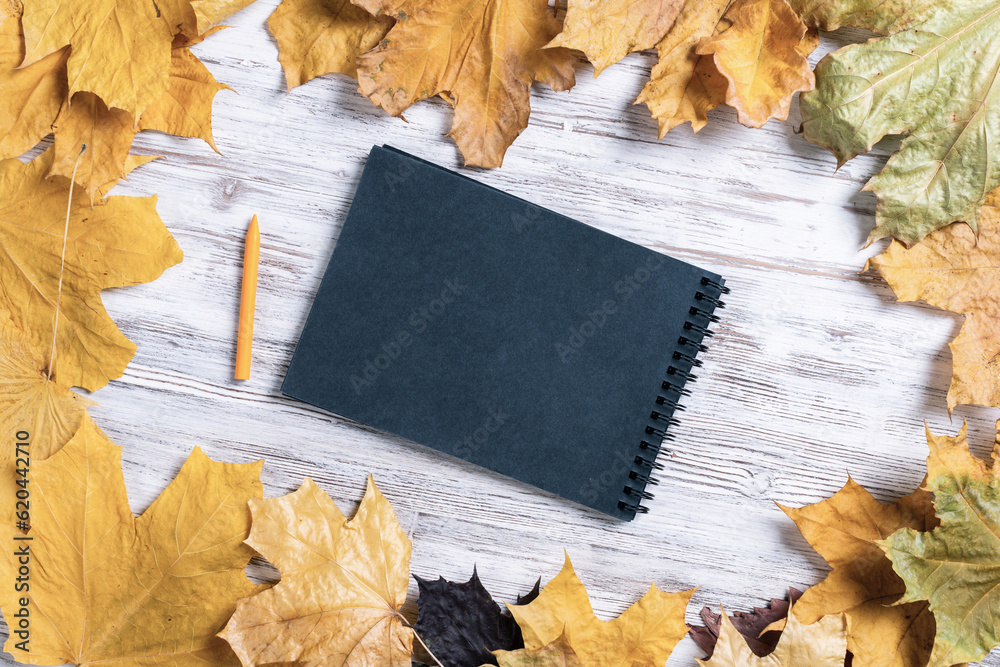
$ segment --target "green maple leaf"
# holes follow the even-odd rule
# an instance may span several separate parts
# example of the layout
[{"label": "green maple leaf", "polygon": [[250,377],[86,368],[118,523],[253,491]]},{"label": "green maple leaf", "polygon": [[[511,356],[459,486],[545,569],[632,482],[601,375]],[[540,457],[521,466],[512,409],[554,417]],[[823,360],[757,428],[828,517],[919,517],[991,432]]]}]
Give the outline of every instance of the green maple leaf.
[{"label": "green maple leaf", "polygon": [[[854,0],[833,0],[815,20],[826,25],[862,25],[889,35],[835,51],[817,64],[817,89],[801,97],[804,137],[832,151],[840,164],[869,149],[885,135],[906,135],[899,150],[865,187],[877,195],[876,225],[868,242],[890,235],[910,245],[932,231],[955,221],[965,221],[976,231],[984,197],[1000,184],[1000,43],[1000,0],[952,0],[945,2]],[[801,10],[818,3],[798,0]],[[861,11],[860,3],[870,6],[870,12]]]},{"label": "green maple leaf", "polygon": [[897,604],[927,600],[936,622],[936,637],[927,667],[946,667],[960,663],[980,661],[994,647],[1000,644],[1000,615],[993,612],[1000,607],[1000,445],[995,447],[991,461],[980,460],[969,453],[965,425],[956,437],[927,435],[930,451],[927,461],[928,475],[925,488],[934,494],[934,506],[941,525],[928,533],[903,528],[878,543],[893,563],[893,569],[906,583],[906,594]]}]

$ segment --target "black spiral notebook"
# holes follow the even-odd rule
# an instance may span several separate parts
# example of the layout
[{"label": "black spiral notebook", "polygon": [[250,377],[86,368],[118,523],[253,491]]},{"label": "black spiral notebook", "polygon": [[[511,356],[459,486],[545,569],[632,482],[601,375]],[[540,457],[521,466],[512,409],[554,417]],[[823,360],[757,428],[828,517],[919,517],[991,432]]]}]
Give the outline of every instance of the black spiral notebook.
[{"label": "black spiral notebook", "polygon": [[466,460],[625,520],[647,510],[658,462],[690,380],[726,288],[720,276],[624,240],[389,147],[374,147],[284,380],[281,392],[347,418]]}]

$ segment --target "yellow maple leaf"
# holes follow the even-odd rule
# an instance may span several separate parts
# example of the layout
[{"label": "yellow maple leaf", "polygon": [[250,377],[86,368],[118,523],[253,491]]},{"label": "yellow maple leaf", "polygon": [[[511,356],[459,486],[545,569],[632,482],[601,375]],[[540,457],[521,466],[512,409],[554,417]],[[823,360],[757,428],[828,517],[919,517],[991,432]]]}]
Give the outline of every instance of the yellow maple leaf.
[{"label": "yellow maple leaf", "polygon": [[[815,39],[806,39],[808,28],[785,0],[737,0],[727,11],[726,17],[732,24],[727,30],[701,42],[695,51],[700,55],[713,55],[716,68],[728,81],[726,103],[736,109],[739,122],[749,127],[760,128],[771,118],[786,120],[794,93],[812,90],[815,86],[815,77],[805,56],[816,46]],[[803,54],[803,43],[809,49]]]},{"label": "yellow maple leaf", "polygon": [[938,524],[930,492],[920,489],[892,504],[882,504],[862,487],[849,478],[844,487],[829,499],[797,509],[780,507],[796,524],[804,537],[833,569],[823,582],[808,589],[794,606],[794,615],[805,624],[812,624],[831,614],[845,613],[847,622],[847,648],[853,653],[853,667],[905,667],[927,664],[936,633],[934,618],[926,602],[894,605],[906,590],[905,584],[893,570],[891,562],[876,543],[904,527],[926,532]]},{"label": "yellow maple leaf", "polygon": [[122,109],[136,119],[145,108],[168,91],[170,52],[173,33],[154,3],[138,0],[95,0],[48,3],[31,0],[25,5],[22,21],[26,50],[23,66],[28,66],[67,46],[71,47],[67,67],[70,98],[79,90],[94,93],[109,107]]},{"label": "yellow maple leaf", "polygon": [[[55,157],[50,173],[70,178],[83,145],[87,146],[76,175],[76,183],[84,188],[93,201],[109,182],[115,183],[130,171],[126,165],[134,136],[138,130],[156,130],[179,136],[201,138],[218,152],[213,139],[211,123],[213,98],[221,90],[231,88],[218,82],[201,61],[185,46],[176,46],[171,53],[170,90],[145,110],[137,127],[129,114],[120,109],[110,109],[94,94],[83,92],[74,95],[71,105],[65,105],[53,124]],[[187,39],[177,39],[174,43],[192,43]]]},{"label": "yellow maple leaf", "polygon": [[[77,433],[61,450],[45,461],[30,462],[30,541],[14,541],[21,534],[9,520],[2,523],[6,545],[27,546],[30,593],[17,592],[12,584],[0,588],[0,608],[13,629],[4,649],[21,662],[52,665],[113,663],[125,667],[239,663],[228,647],[215,636],[235,608],[236,600],[256,590],[242,572],[253,552],[243,542],[251,527],[247,501],[261,496],[260,461],[249,464],[214,463],[196,447],[174,480],[139,519],[131,514],[120,464],[121,453],[86,414]],[[0,562],[0,577],[14,583],[21,559],[14,547],[4,549]],[[27,609],[30,627],[19,636],[19,610]]]},{"label": "yellow maple leaf", "polygon": [[0,5],[0,101],[0,159],[21,155],[34,146],[51,131],[50,127],[58,113],[65,98],[67,89],[65,65],[69,49],[62,49],[27,67],[17,69],[24,56],[24,46],[20,21],[22,9],[20,0],[4,0]]},{"label": "yellow maple leaf", "polygon": [[[167,268],[182,260],[181,251],[155,211],[156,197],[110,197],[92,208],[88,197],[76,190],[71,204],[68,236],[64,235],[70,181],[59,177],[44,178],[53,161],[51,148],[27,165],[16,159],[0,160],[0,273],[4,288],[0,293],[0,309],[8,310],[13,323],[28,334],[32,346],[44,357],[50,356],[58,303],[57,351],[50,376],[64,386],[79,386],[93,391],[120,376],[136,350],[135,345],[120,332],[103,307],[99,292],[106,288],[133,285],[154,280]],[[65,237],[65,271],[61,261]]]},{"label": "yellow maple leaf", "polygon": [[[215,95],[222,90],[233,90],[228,86],[218,82],[204,64],[185,46],[178,46],[179,40],[175,39],[175,46],[172,50],[168,93],[148,106],[140,118],[138,129],[162,131],[176,136],[200,138],[218,153],[212,131],[212,107]],[[189,44],[191,40],[185,40],[181,43]]]},{"label": "yellow maple leaf", "polygon": [[395,21],[389,16],[375,16],[346,0],[283,0],[268,19],[267,24],[278,45],[280,62],[284,70],[288,91],[316,77],[330,73],[338,73],[357,78],[357,59],[361,54],[373,49],[386,34]]},{"label": "yellow maple leaf", "polygon": [[[15,442],[18,431],[30,434],[32,445],[32,459],[39,461],[44,460],[60,449],[78,431],[86,407],[91,404],[89,400],[50,379],[47,373],[48,360],[30,345],[27,335],[10,321],[8,312],[0,309],[0,436],[6,442]],[[5,463],[13,463],[14,451],[6,447]],[[10,484],[2,484],[0,491],[9,491]],[[4,503],[5,509],[13,503]]]},{"label": "yellow maple leaf", "polygon": [[455,110],[450,136],[455,140],[467,164],[499,168],[507,148],[528,124],[531,81],[542,81],[558,91],[570,89],[575,83],[574,59],[568,48],[543,49],[560,31],[560,22],[551,15],[546,0],[513,0],[497,3],[468,0],[440,0],[430,3],[413,0],[353,0],[372,14],[386,14],[398,20],[378,48],[357,59],[360,92],[393,116],[398,116],[416,101],[443,93]]},{"label": "yellow maple leaf", "polygon": [[704,667],[844,667],[847,652],[846,623],[843,613],[824,617],[814,624],[805,625],[790,613],[775,650],[766,656],[760,657],[754,654],[723,610],[721,616],[720,633],[711,659],[697,661]]},{"label": "yellow maple leaf", "polygon": [[329,496],[308,478],[296,492],[279,498],[251,501],[253,524],[247,543],[280,569],[281,581],[274,587],[241,602],[221,636],[229,642],[245,667],[284,663],[305,666],[378,665],[409,667],[414,634],[399,612],[406,598],[412,545],[396,519],[392,507],[369,476],[368,488],[354,518],[348,521]]},{"label": "yellow maple leaf", "polygon": [[629,664],[635,667],[662,667],[676,645],[689,632],[684,620],[684,612],[695,589],[679,593],[668,593],[658,590],[654,583],[646,594],[617,618],[611,621],[603,621],[594,614],[586,589],[576,574],[567,553],[561,572],[548,583],[537,598],[527,605],[507,605],[522,631],[526,649],[538,650],[555,641],[564,634],[569,646],[584,665],[608,665]]},{"label": "yellow maple leaf", "polygon": [[493,651],[500,667],[584,667],[584,663],[577,657],[564,633],[553,642],[537,649],[522,649],[510,651],[502,650]]},{"label": "yellow maple leaf", "polygon": [[[92,199],[107,192],[107,183],[116,183],[138,162],[129,160],[128,152],[137,130],[157,130],[180,136],[201,138],[216,151],[211,125],[212,105],[216,93],[229,87],[218,82],[204,65],[188,48],[218,29],[213,28],[200,35],[177,34],[172,43],[167,92],[146,107],[137,125],[126,111],[106,105],[102,99],[90,92],[78,92],[67,104],[66,62],[68,47],[26,68],[14,69],[24,56],[19,1],[0,3],[0,158],[14,157],[22,154],[51,132],[55,135],[55,157],[51,174],[70,177],[83,143],[89,146],[77,172],[76,181]],[[158,6],[165,18],[183,11],[195,17],[188,0],[162,0]]]},{"label": "yellow maple leaf", "polygon": [[629,53],[651,48],[659,42],[670,29],[684,4],[683,0],[575,0],[569,3],[563,29],[547,47],[564,47],[582,51],[595,67],[595,78],[607,67],[617,62]]},{"label": "yellow maple leaf", "polygon": [[[24,331],[13,323],[9,311],[0,309],[0,438],[13,443],[18,433],[30,433],[32,459],[38,461],[46,459],[64,446],[79,428],[84,411],[92,402],[50,377],[48,371],[54,356],[62,352],[58,347],[49,347],[44,354]],[[156,157],[130,157],[126,164],[128,171]],[[8,449],[5,456],[0,456],[4,466],[13,467],[15,452]],[[0,495],[6,497],[14,492],[10,485],[0,485]],[[13,506],[13,501],[6,503],[0,497],[0,507]],[[104,190],[110,189],[117,181],[107,183]]]},{"label": "yellow maple leaf", "polygon": [[[125,174],[125,164],[136,130],[131,115],[120,109],[109,109],[100,98],[90,92],[78,92],[73,97],[70,104],[65,104],[53,124],[54,137],[52,165],[49,174],[72,179],[78,156],[80,159],[75,182],[83,188],[93,204],[102,186],[110,181],[118,182]],[[80,155],[84,144],[88,149]]]},{"label": "yellow maple leaf", "polygon": [[868,261],[889,284],[900,301],[922,300],[933,306],[966,315],[958,336],[950,344],[953,360],[953,372],[947,398],[948,411],[961,404],[1000,406],[1000,188],[988,194],[982,209],[978,237],[967,224],[959,222],[933,232],[909,249],[898,241],[893,241],[885,252]]},{"label": "yellow maple leaf", "polygon": [[189,0],[156,0],[156,8],[173,35],[181,34],[193,37],[198,37],[197,22],[195,12]]},{"label": "yellow maple leaf", "polygon": [[197,22],[197,32],[202,35],[217,27],[224,20],[233,14],[244,9],[256,0],[189,0],[195,14]]},{"label": "yellow maple leaf", "polygon": [[670,31],[657,46],[659,59],[635,103],[645,103],[658,123],[660,140],[673,128],[689,121],[695,133],[707,124],[707,112],[725,102],[727,83],[715,66],[713,58],[698,55],[695,50],[702,40],[721,33],[731,24],[724,16],[734,0],[705,0],[701,2],[687,2]]}]

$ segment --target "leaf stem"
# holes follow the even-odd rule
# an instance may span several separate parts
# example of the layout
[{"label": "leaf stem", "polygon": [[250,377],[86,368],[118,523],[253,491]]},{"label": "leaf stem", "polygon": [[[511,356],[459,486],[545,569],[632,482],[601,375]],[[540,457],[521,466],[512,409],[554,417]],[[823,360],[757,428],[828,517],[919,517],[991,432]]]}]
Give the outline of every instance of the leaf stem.
[{"label": "leaf stem", "polygon": [[413,635],[438,667],[444,667],[444,665],[433,653],[422,639],[412,624],[399,613],[399,617],[404,625],[411,629]]},{"label": "leaf stem", "polygon": [[51,381],[52,376],[57,339],[58,320],[60,311],[61,299],[65,265],[65,257],[68,240],[68,232],[70,217],[72,209],[72,200],[76,174],[83,154],[87,150],[87,145],[83,143],[73,168],[69,189],[60,264],[60,269],[56,300],[52,341],[48,366],[47,381]]}]

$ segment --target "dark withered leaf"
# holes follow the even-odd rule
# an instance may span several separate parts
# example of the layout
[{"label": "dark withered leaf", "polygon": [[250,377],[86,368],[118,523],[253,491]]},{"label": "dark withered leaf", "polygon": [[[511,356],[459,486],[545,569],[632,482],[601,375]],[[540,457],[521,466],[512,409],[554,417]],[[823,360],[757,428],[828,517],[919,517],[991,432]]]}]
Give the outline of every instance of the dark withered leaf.
[{"label": "dark withered leaf", "polygon": [[[482,584],[475,569],[468,583],[451,582],[439,577],[437,581],[426,581],[415,575],[419,590],[417,632],[437,658],[450,667],[476,667],[486,664],[498,664],[491,650],[516,650],[524,647],[521,631],[507,609],[496,602]],[[528,594],[517,598],[517,605],[528,604],[539,595],[540,579]]]}]

